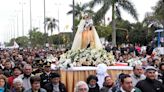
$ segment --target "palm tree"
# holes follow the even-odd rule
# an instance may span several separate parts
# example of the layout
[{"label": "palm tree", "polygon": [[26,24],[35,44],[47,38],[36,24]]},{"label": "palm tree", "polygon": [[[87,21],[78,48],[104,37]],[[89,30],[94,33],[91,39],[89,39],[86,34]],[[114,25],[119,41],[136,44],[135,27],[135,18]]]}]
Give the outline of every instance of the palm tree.
[{"label": "palm tree", "polygon": [[112,44],[115,45],[116,45],[116,20],[115,22],[116,17],[119,18],[121,18],[121,14],[120,9],[121,8],[126,11],[131,15],[135,18],[134,19],[138,20],[136,9],[135,10],[133,3],[128,0],[93,0],[89,2],[90,7],[94,8],[93,7],[97,5],[95,4],[102,4],[102,6],[97,12],[94,18],[94,20],[96,23],[100,21],[105,15],[110,8],[112,8]]},{"label": "palm tree", "polygon": [[[58,20],[54,18],[47,18],[45,19],[45,23],[47,30],[50,30],[51,32],[51,36],[52,34],[54,30],[54,29],[58,28],[57,21],[58,23]],[[59,31],[59,30],[58,29],[58,31]]]},{"label": "palm tree", "polygon": [[[74,7],[75,10],[74,10],[76,18],[79,19],[82,17],[82,13],[83,13],[86,12],[84,13],[94,14],[94,12],[90,9],[86,9],[88,8],[88,4],[84,4],[82,5],[78,3],[76,3],[76,5]],[[73,10],[70,10],[70,12],[69,10],[67,14],[73,14]],[[73,5],[70,5],[70,7],[73,7]]]},{"label": "palm tree", "polygon": [[154,7],[153,8],[154,12],[154,16],[155,16],[157,20],[158,18],[158,20],[162,25],[164,30],[164,0],[159,0],[156,6]]},{"label": "palm tree", "polygon": [[143,21],[143,22],[145,25],[146,26],[149,28],[153,27],[158,28],[160,28],[161,24],[161,20],[158,19],[157,16],[155,16],[153,12],[147,12],[145,15],[145,17]]},{"label": "palm tree", "polygon": [[149,27],[153,26],[157,28],[162,28],[163,27],[164,29],[164,4],[163,0],[159,0],[157,4],[155,4],[157,5],[152,8],[153,10],[153,12],[150,12],[146,13],[144,21]]}]

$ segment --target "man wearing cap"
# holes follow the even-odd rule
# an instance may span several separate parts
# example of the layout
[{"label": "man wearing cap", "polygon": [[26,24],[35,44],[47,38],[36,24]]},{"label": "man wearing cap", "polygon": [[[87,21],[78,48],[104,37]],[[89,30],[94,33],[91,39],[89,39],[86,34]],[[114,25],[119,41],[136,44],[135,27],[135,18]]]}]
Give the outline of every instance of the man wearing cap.
[{"label": "man wearing cap", "polygon": [[143,92],[164,92],[164,89],[161,82],[159,82],[156,78],[156,74],[154,73],[158,70],[152,66],[147,66],[145,71],[146,79],[144,80],[139,81],[136,86],[138,88]]},{"label": "man wearing cap", "polygon": [[47,91],[48,92],[67,92],[66,89],[65,85],[64,84],[60,82],[60,75],[57,73],[52,73],[51,72],[50,77],[51,82],[46,84],[44,87]]},{"label": "man wearing cap", "polygon": [[51,66],[50,62],[46,62],[42,65],[44,66],[44,70],[42,74],[40,75],[41,81],[41,87],[44,87],[44,85],[50,82],[50,72],[51,74],[50,68],[50,64]]}]

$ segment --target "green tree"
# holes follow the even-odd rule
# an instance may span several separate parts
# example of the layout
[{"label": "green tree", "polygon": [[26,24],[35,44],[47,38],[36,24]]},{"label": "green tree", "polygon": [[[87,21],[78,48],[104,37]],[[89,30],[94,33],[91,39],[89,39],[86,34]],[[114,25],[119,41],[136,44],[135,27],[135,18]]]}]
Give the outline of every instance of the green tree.
[{"label": "green tree", "polygon": [[139,43],[143,45],[147,45],[148,43],[148,41],[149,43],[151,39],[148,39],[148,30],[146,26],[144,26],[144,23],[137,22],[137,23],[130,24],[132,25],[132,29],[130,30],[129,35],[130,43],[134,43],[132,44],[137,43]]},{"label": "green tree", "polygon": [[129,43],[129,32],[132,28],[132,26],[130,22],[126,20],[121,19],[121,21],[118,17],[116,20],[117,21],[116,24],[117,28],[116,29],[116,34],[117,44],[125,43]]},{"label": "green tree", "polygon": [[90,6],[93,7],[97,4],[102,4],[102,6],[97,12],[94,18],[94,20],[97,24],[103,17],[104,19],[104,17],[106,13],[110,8],[111,6],[112,10],[112,44],[115,45],[116,45],[116,20],[115,22],[116,17],[119,18],[121,18],[121,14],[120,9],[121,8],[126,11],[131,15],[137,20],[138,20],[136,9],[135,10],[133,3],[128,0],[91,0],[93,1],[89,2]]},{"label": "green tree", "polygon": [[19,37],[14,40],[17,42],[20,47],[28,47],[29,42],[29,38],[26,36],[21,36],[23,37]]},{"label": "green tree", "polygon": [[159,21],[163,26],[163,30],[164,28],[164,0],[159,0],[156,6],[154,8],[153,6],[154,14],[154,15]]},{"label": "green tree", "polygon": [[45,37],[46,38],[45,36],[47,36],[42,33],[38,31],[38,28],[33,28],[29,33],[29,37],[31,44],[32,47],[41,46],[43,46],[46,41]]},{"label": "green tree", "polygon": [[6,44],[6,46],[13,46],[14,45],[14,41],[16,41],[20,48],[21,47],[28,47],[29,40],[27,36],[20,36],[22,37],[12,38],[9,43]]},{"label": "green tree", "polygon": [[[58,23],[58,20],[54,18],[47,18],[45,19],[45,23],[47,30],[50,30],[51,32],[51,36],[53,32],[56,28],[58,28],[57,21]],[[58,31],[59,31],[60,30],[58,30]]]},{"label": "green tree", "polygon": [[159,28],[163,28],[159,25],[162,25],[164,29],[164,1],[163,0],[159,0],[155,6],[153,8],[152,6],[153,12],[150,12],[146,13],[146,15],[144,21],[147,25],[151,27],[152,26]]},{"label": "green tree", "polygon": [[111,40],[112,27],[110,25],[106,26],[102,25],[97,25],[95,26],[98,34],[100,38],[104,38],[109,41],[110,40]]},{"label": "green tree", "polygon": [[5,43],[5,46],[13,46],[15,39],[16,38],[12,38],[11,40],[10,38],[10,41]]}]

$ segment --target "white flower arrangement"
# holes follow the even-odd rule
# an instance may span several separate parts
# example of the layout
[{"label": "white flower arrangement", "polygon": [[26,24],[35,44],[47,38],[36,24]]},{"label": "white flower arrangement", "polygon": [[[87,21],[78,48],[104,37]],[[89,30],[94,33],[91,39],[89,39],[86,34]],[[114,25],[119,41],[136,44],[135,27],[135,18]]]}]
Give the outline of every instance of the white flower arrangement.
[{"label": "white flower arrangement", "polygon": [[130,59],[126,62],[129,63],[129,66],[142,65],[142,63],[140,59],[141,58],[134,58]]},{"label": "white flower arrangement", "polygon": [[97,66],[99,64],[103,63],[107,65],[108,66],[109,66],[115,63],[115,59],[113,54],[112,53],[112,52],[109,53],[102,49],[96,49],[86,48],[88,49],[74,50],[69,50],[69,51],[65,53],[60,56],[59,65],[57,65],[61,68],[79,67],[82,66]]}]

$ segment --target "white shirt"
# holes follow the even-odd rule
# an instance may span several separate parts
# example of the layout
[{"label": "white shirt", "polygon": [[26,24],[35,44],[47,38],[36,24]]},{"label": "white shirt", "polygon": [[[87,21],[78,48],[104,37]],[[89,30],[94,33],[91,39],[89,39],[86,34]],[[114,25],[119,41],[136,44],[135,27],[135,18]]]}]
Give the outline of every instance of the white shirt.
[{"label": "white shirt", "polygon": [[[122,87],[120,88],[121,92],[126,92]],[[135,92],[135,91],[134,87],[130,92]]]},{"label": "white shirt", "polygon": [[[17,77],[20,78],[23,80],[23,86],[25,89],[26,90],[30,89],[31,88],[30,77],[26,78],[25,76],[24,78],[24,74],[22,74]],[[32,74],[31,76],[33,76]]]},{"label": "white shirt", "polygon": [[142,74],[140,77],[137,77],[133,74],[130,75],[132,79],[132,83],[134,87],[135,87],[137,83],[141,80],[144,80],[146,78],[145,75]]},{"label": "white shirt", "polygon": [[53,83],[53,92],[60,92],[59,85],[59,84],[54,85]]}]

